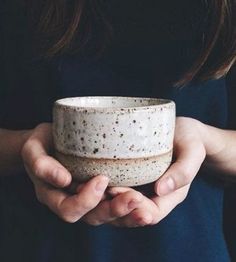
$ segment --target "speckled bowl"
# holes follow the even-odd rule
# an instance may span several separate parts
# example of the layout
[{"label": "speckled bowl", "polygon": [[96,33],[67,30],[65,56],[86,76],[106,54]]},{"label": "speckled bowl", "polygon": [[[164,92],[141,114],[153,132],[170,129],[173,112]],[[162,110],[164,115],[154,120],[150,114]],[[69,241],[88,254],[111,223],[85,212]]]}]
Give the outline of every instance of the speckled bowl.
[{"label": "speckled bowl", "polygon": [[169,166],[172,158],[173,140],[175,124],[175,103],[169,100],[150,98],[114,97],[77,97],[61,99],[55,102],[53,112],[53,135],[56,154],[56,158],[70,171],[74,179],[80,182],[83,182],[99,174],[105,175],[110,178],[110,186],[134,186],[146,184],[157,180],[166,170]]}]

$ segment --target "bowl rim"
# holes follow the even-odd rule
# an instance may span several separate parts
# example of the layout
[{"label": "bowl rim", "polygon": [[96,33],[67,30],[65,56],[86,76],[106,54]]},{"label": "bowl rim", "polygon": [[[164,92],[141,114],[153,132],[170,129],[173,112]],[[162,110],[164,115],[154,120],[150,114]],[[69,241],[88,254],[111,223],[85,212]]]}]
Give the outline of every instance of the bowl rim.
[{"label": "bowl rim", "polygon": [[[141,111],[162,108],[164,107],[167,108],[174,106],[175,108],[175,102],[169,99],[165,99],[152,97],[137,97],[115,96],[76,96],[74,97],[67,97],[59,99],[54,102],[54,108],[58,107],[62,107],[64,109],[76,111],[81,112],[112,112],[124,112],[137,111]],[[73,105],[63,104],[66,100],[73,99],[83,99],[81,98],[92,99],[118,99],[123,100],[121,99],[136,100],[150,100],[155,101],[158,103],[157,104],[145,106],[141,106],[121,107],[105,107],[79,106]]]}]

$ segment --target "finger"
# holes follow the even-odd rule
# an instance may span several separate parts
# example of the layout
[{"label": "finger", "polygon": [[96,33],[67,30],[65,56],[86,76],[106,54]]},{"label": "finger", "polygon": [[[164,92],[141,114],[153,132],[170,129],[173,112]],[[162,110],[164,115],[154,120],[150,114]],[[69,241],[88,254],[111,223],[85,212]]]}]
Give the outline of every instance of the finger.
[{"label": "finger", "polygon": [[120,194],[130,191],[135,191],[134,189],[127,187],[110,187],[109,189],[108,187],[107,193],[111,195],[113,197],[114,197]]},{"label": "finger", "polygon": [[128,215],[122,218],[117,219],[109,223],[118,227],[141,227],[150,225],[154,225],[158,223],[163,219],[179,204],[186,198],[189,189],[189,185],[179,189],[168,195],[160,197],[157,196],[151,199],[152,200],[146,198],[139,207],[134,210]]},{"label": "finger", "polygon": [[114,220],[109,223],[110,224],[117,227],[131,228],[142,227],[150,225],[152,225],[153,218],[151,214],[146,212],[145,210],[135,210],[131,213],[133,214],[128,215],[125,217]]},{"label": "finger", "polygon": [[108,177],[98,176],[89,181],[82,189],[79,193],[72,196],[62,191],[57,189],[53,189],[53,188],[45,184],[39,187],[36,191],[38,198],[42,203],[46,205],[55,213],[60,217],[67,222],[73,223],[79,220],[83,216],[91,210],[96,207],[101,200],[105,190],[108,184]]},{"label": "finger", "polygon": [[111,224],[115,226],[122,227],[131,227],[129,228],[137,227],[141,227],[153,224],[154,218],[158,216],[158,208],[155,203],[151,200],[145,197],[144,197],[143,201],[131,212],[127,215],[121,218],[115,220],[110,223]]},{"label": "finger", "polygon": [[36,176],[37,178],[49,183],[54,186],[59,187],[64,187],[69,185],[71,181],[71,176],[67,169],[63,167],[60,163],[53,158],[48,155],[48,151],[50,147],[51,141],[51,130],[50,125],[46,124],[38,127],[35,131],[31,138],[27,141],[23,148],[22,152],[22,156],[27,169],[32,176]]},{"label": "finger", "polygon": [[102,224],[107,223],[120,217],[126,216],[128,214],[133,210],[142,202],[143,198],[142,194],[134,190],[131,190],[119,195],[110,201],[108,200],[102,202],[93,210],[88,213],[83,219],[86,222],[91,225],[97,226]]},{"label": "finger", "polygon": [[[76,194],[80,193],[86,184],[87,183],[83,183],[79,184],[78,182],[74,181],[73,180],[68,188],[68,191],[72,194]],[[105,200],[106,198],[106,190],[103,195],[101,200]]]},{"label": "finger", "polygon": [[187,185],[167,195],[159,197],[157,196],[153,198],[152,199],[152,200],[156,205],[158,208],[158,212],[153,221],[152,220],[152,224],[156,224],[158,223],[168,215],[176,206],[184,201],[186,197],[190,187],[190,185]]},{"label": "finger", "polygon": [[194,178],[198,172],[205,158],[205,150],[203,146],[197,141],[192,141],[191,143],[181,144],[181,143],[176,145],[177,150],[176,153],[176,162],[172,164],[165,174],[156,182],[155,186],[155,190],[158,196],[162,196],[170,193],[178,189],[191,183]]}]

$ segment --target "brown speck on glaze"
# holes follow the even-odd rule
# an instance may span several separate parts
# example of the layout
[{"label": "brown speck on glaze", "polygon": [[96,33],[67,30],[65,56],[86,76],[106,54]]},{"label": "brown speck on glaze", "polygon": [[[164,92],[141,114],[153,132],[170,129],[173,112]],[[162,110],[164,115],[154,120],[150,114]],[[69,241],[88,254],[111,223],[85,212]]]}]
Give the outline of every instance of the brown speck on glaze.
[{"label": "brown speck on glaze", "polygon": [[124,135],[125,134],[120,134],[121,139]]},{"label": "brown speck on glaze", "polygon": [[94,154],[98,153],[99,149],[97,148],[96,147],[93,151]]},{"label": "brown speck on glaze", "polygon": [[103,136],[104,140],[106,138],[106,134],[104,132]]},{"label": "brown speck on glaze", "polygon": [[73,123],[74,127],[76,124],[76,122],[74,120]]},{"label": "brown speck on glaze", "polygon": [[85,151],[86,149],[85,145],[84,147],[83,145],[82,150]]},{"label": "brown speck on glaze", "polygon": [[155,131],[154,134],[154,136],[158,133]]},{"label": "brown speck on glaze", "polygon": [[84,137],[79,138],[82,140],[80,141],[84,141]]},{"label": "brown speck on glaze", "polygon": [[133,123],[136,123],[136,120],[133,120]]},{"label": "brown speck on glaze", "polygon": [[119,124],[119,121],[114,122],[117,124]]},{"label": "brown speck on glaze", "polygon": [[134,148],[134,144],[132,144],[129,148],[129,149],[131,152]]},{"label": "brown speck on glaze", "polygon": [[70,134],[68,134],[67,137],[69,140],[71,138]]}]

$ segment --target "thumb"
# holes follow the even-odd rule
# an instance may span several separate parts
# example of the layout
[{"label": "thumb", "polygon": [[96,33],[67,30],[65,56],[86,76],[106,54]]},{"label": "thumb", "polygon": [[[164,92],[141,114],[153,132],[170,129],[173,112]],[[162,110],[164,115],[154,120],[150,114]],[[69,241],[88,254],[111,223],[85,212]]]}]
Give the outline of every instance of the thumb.
[{"label": "thumb", "polygon": [[22,150],[22,157],[24,161],[24,164],[32,180],[39,179],[54,186],[59,187],[64,187],[69,185],[71,181],[71,174],[55,159],[48,154],[52,146],[51,124],[42,124],[36,127],[32,135],[25,144]]},{"label": "thumb", "polygon": [[204,147],[200,141],[193,141],[189,143],[183,143],[176,145],[175,152],[176,161],[174,162],[166,172],[155,184],[155,191],[159,196],[163,196],[168,194],[187,185],[191,184],[191,183],[198,172],[205,158],[206,154]]}]

